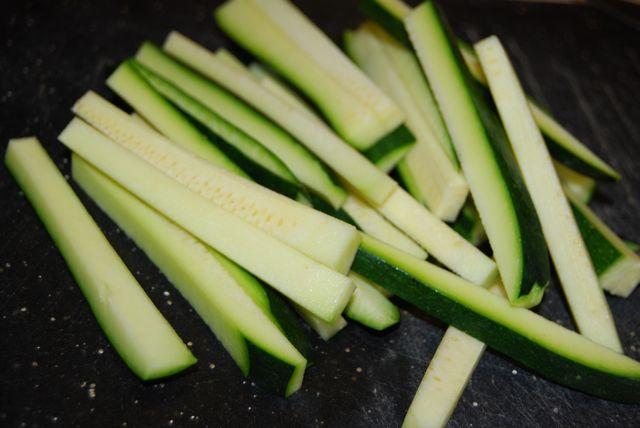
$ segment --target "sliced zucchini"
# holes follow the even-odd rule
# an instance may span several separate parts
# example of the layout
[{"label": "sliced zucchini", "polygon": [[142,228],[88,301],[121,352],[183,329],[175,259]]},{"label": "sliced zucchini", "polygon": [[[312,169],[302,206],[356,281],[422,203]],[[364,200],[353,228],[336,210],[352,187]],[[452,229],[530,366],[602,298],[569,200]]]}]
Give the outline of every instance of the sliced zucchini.
[{"label": "sliced zucchini", "polygon": [[353,265],[352,270],[388,289],[393,294],[446,323],[455,327],[549,379],[569,387],[609,400],[634,403],[640,403],[640,363],[546,319],[529,310],[512,306],[508,301],[449,272],[425,261],[420,260],[379,241],[365,236]]},{"label": "sliced zucchini", "polygon": [[334,321],[330,323],[322,320],[303,308],[297,306],[297,309],[300,315],[309,325],[323,340],[327,341],[348,325],[344,317],[340,316]]},{"label": "sliced zucchini", "polygon": [[495,263],[487,256],[427,210],[400,187],[378,209],[383,215],[429,252],[429,254],[441,263],[464,278],[475,284],[482,285],[490,284],[495,280],[497,273]]},{"label": "sliced zucchini", "polygon": [[356,286],[354,293],[349,303],[345,309],[345,313],[348,317],[361,323],[373,329],[381,331],[399,322],[400,316],[398,308],[386,297],[379,291],[376,285],[367,279],[353,272],[348,275]]},{"label": "sliced zucchini", "polygon": [[116,253],[36,138],[10,139],[5,158],[5,164],[29,200],[63,256],[106,336],[128,367],[143,380],[151,380],[175,374],[194,364],[196,359],[148,297]]},{"label": "sliced zucchini", "polygon": [[[528,96],[527,98],[528,104],[535,121],[541,131],[544,135],[546,144],[549,151],[555,159],[570,168],[581,173],[596,179],[607,180],[619,180],[621,175],[596,155],[559,123],[547,112]],[[483,72],[476,53],[471,46],[461,43],[461,52],[469,70],[475,79],[486,86],[486,77]]]},{"label": "sliced zucchini", "polygon": [[165,43],[164,48],[172,55],[233,92],[262,113],[277,123],[301,142],[316,155],[335,170],[364,196],[375,204],[382,203],[397,186],[395,182],[372,164],[361,154],[346,144],[329,128],[308,117],[265,89],[254,79],[237,73],[234,68],[222,61],[209,51],[176,32],[172,32]]},{"label": "sliced zucchini", "polygon": [[584,203],[589,203],[592,198],[596,186],[596,182],[593,178],[583,175],[569,168],[558,162],[554,161],[554,166],[557,174],[561,182],[566,189],[568,189]]},{"label": "sliced zucchini", "polygon": [[486,234],[478,213],[471,199],[469,199],[464,206],[455,222],[453,222],[451,226],[457,233],[476,246],[480,245],[486,241]]},{"label": "sliced zucchini", "polygon": [[258,228],[210,202],[163,173],[125,148],[112,141],[79,119],[74,119],[59,137],[61,142],[129,191],[191,233],[294,301],[328,322],[335,320],[343,310],[351,296],[354,287],[350,279],[309,258]]},{"label": "sliced zucchini", "polygon": [[497,37],[491,36],[477,43],[475,48],[488,81],[490,89],[527,187],[541,223],[543,233],[573,317],[581,334],[596,342],[620,352],[622,348],[610,310],[583,240],[566,198],[541,134],[534,120],[517,76],[502,45]]},{"label": "sliced zucchini", "polygon": [[[131,60],[122,64],[108,79],[108,85],[138,111],[162,133],[192,153],[219,166],[246,178],[260,179],[261,183],[273,190],[294,198],[302,189],[301,185],[286,166],[272,153],[258,142],[173,85],[134,61]],[[225,154],[226,164],[218,164],[200,155],[201,151],[188,149],[199,146],[186,144],[190,141],[203,141],[202,150],[212,149]],[[158,110],[164,110],[173,114],[162,115]]]},{"label": "sliced zucchini", "polygon": [[427,253],[421,247],[391,224],[372,207],[354,195],[349,195],[346,200],[343,206],[343,210],[353,219],[355,224],[364,232],[378,239],[417,257],[423,259],[427,259]]},{"label": "sliced zucchini", "polygon": [[484,343],[453,327],[448,327],[435,353],[432,358],[404,419],[402,428],[445,427],[486,347]]},{"label": "sliced zucchini", "polygon": [[397,106],[360,72],[326,36],[292,4],[283,0],[230,0],[215,10],[215,18],[221,28],[237,42],[288,79],[303,92],[313,102],[342,137],[360,150],[368,150],[401,126],[404,118]]},{"label": "sliced zucchini", "polygon": [[[547,146],[554,158],[569,167],[593,178],[607,180],[619,180],[620,176],[618,172],[596,155],[535,102],[529,96],[529,104],[537,124],[544,135]],[[402,0],[360,0],[360,9],[371,19],[383,27],[405,46],[412,47],[404,25],[404,20],[411,10]],[[466,43],[458,40],[458,43],[462,57],[474,79],[486,86],[486,82],[482,68],[472,47]]]},{"label": "sliced zucchini", "polygon": [[628,297],[640,281],[640,257],[620,238],[578,197],[570,189],[566,189],[566,193],[571,205],[576,221],[588,250],[601,287],[612,294],[624,297]]},{"label": "sliced zucchini", "polygon": [[421,64],[432,88],[450,134],[494,254],[499,271],[510,301],[516,305],[529,307],[539,304],[550,277],[548,255],[539,221],[505,134],[498,119],[487,103],[462,61],[456,44],[452,42],[450,32],[435,4],[430,0],[415,9],[406,18],[406,26]]},{"label": "sliced zucchini", "polygon": [[[274,321],[270,310],[265,312],[264,307],[270,303],[264,290],[254,287],[252,298],[219,261],[222,256],[145,204],[80,158],[74,155],[72,165],[73,177],[89,195],[152,260],[193,307],[222,343],[245,375],[254,379],[259,384],[277,392],[289,395],[300,388],[307,361],[287,339]],[[256,292],[261,292],[266,300],[262,305],[256,303]]]},{"label": "sliced zucchini", "polygon": [[416,143],[399,165],[398,170],[403,181],[414,197],[429,207],[432,212],[440,218],[451,222],[456,218],[468,194],[468,187],[464,178],[460,172],[446,129],[437,136],[434,130],[444,128],[437,107],[420,69],[417,60],[410,51],[401,46],[380,28],[371,23],[366,23],[357,30],[345,34],[345,46],[349,55],[367,74],[376,83],[402,108],[407,118],[406,122],[417,139]]},{"label": "sliced zucchini", "polygon": [[333,178],[318,159],[285,131],[225,90],[173,60],[152,44],[144,43],[136,55],[136,59],[150,70],[172,83],[187,94],[259,142],[281,159],[300,181],[331,203],[333,207],[338,208],[346,197],[346,193]]},{"label": "sliced zucchini", "polygon": [[[167,140],[138,125],[125,113],[94,93],[89,92],[74,104],[73,111],[82,118],[118,143],[205,199],[288,244],[317,261],[341,273],[347,273],[358,245],[358,233],[352,226],[305,206],[227,171],[216,167],[182,150]],[[139,102],[147,102],[142,96]]]}]

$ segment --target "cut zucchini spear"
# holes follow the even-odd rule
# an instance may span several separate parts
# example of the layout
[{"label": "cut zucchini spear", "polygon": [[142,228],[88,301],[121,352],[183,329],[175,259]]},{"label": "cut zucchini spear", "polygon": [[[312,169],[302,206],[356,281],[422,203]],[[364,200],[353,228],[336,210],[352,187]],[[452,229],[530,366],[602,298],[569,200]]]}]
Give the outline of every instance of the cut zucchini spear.
[{"label": "cut zucchini spear", "polygon": [[607,399],[623,402],[640,403],[640,363],[546,319],[529,310],[512,306],[508,301],[449,272],[425,261],[420,260],[369,237],[365,237],[353,265],[354,271],[384,287],[399,297],[438,319],[463,331],[549,379],[581,391]]},{"label": "cut zucchini spear", "polygon": [[397,227],[404,232],[437,259],[455,272],[476,283],[489,283],[495,278],[496,270],[494,262],[466,241],[403,190],[390,177],[383,173],[326,127],[309,117],[308,113],[294,108],[262,87],[255,79],[238,74],[236,68],[229,65],[201,46],[177,33],[172,33],[165,43],[165,48],[172,54],[202,73],[230,90],[295,136],[337,172],[352,187]]},{"label": "cut zucchini spear", "polygon": [[24,192],[63,256],[106,336],[129,368],[142,380],[151,380],[175,374],[194,364],[196,359],[148,297],[118,256],[40,144],[36,138],[10,140],[5,159],[7,167]]},{"label": "cut zucchini spear", "polygon": [[476,43],[475,47],[513,150],[541,223],[545,238],[571,312],[581,333],[592,340],[620,352],[622,349],[612,316],[583,240],[568,203],[541,134],[534,120],[516,74],[502,45],[497,37],[493,36]]},{"label": "cut zucchini spear", "polygon": [[346,144],[328,127],[321,124],[287,103],[267,90],[251,77],[241,74],[206,49],[176,32],[172,32],[166,40],[164,47],[169,53],[231,91],[288,131],[323,161],[329,165],[369,200],[377,204],[383,202],[398,185],[383,172],[379,170],[361,154]]},{"label": "cut zucchini spear", "polygon": [[394,150],[396,145],[411,142],[412,134],[402,131],[403,114],[393,102],[385,95],[360,71],[345,56],[321,31],[292,4],[283,0],[230,0],[215,10],[215,18],[221,28],[237,42],[273,68],[299,88],[318,108],[342,137],[361,151],[384,145],[387,150]]},{"label": "cut zucchini spear", "polygon": [[[214,166],[182,150],[164,138],[138,125],[125,113],[94,93],[89,92],[72,107],[75,113],[118,143],[204,198],[275,237],[317,261],[341,273],[347,273],[359,242],[357,230],[352,226],[303,205],[234,174]],[[154,92],[139,75],[129,74],[128,87],[137,89],[129,91],[132,100],[136,96],[136,103],[152,103]],[[153,125],[157,121],[148,116]]]},{"label": "cut zucchini spear", "polygon": [[[529,97],[528,101],[536,122],[545,137],[546,143],[550,152],[554,158],[569,167],[581,173],[597,179],[612,180],[619,180],[620,176],[618,172],[596,155]],[[383,27],[399,41],[410,48],[411,44],[403,22],[406,16],[412,11],[402,0],[360,0],[360,9],[371,19]],[[466,43],[458,41],[459,46],[463,59],[474,79],[486,86],[486,81],[477,57],[472,47]]]},{"label": "cut zucchini spear", "polygon": [[464,206],[455,222],[451,224],[452,228],[459,234],[474,245],[477,246],[486,241],[486,234],[478,213],[471,199],[469,199]]},{"label": "cut zucchini spear", "polygon": [[[73,177],[89,195],[153,261],[194,308],[219,339],[246,376],[253,378],[259,384],[277,392],[289,395],[299,389],[306,366],[306,360],[287,339],[267,313],[262,308],[270,304],[264,290],[256,289],[251,297],[219,261],[222,256],[133,196],[83,160],[74,155],[72,165]],[[261,300],[261,305],[255,302]]]},{"label": "cut zucchini spear", "polygon": [[452,42],[450,31],[433,2],[429,1],[414,9],[406,19],[406,26],[425,73],[429,80],[450,133],[474,200],[493,251],[509,300],[515,305],[529,307],[536,305],[540,302],[550,277],[548,255],[539,221],[505,134],[498,119],[487,103],[462,61],[456,44]]},{"label": "cut zucchini spear", "polygon": [[456,218],[468,195],[468,187],[461,173],[447,132],[430,90],[423,75],[418,62],[413,54],[394,40],[379,27],[370,22],[363,24],[358,30],[345,33],[345,48],[350,56],[376,84],[397,102],[407,116],[406,123],[417,138],[416,143],[398,166],[398,171],[407,188],[414,197],[429,207],[430,211],[443,220],[451,221]]},{"label": "cut zucchini spear", "polygon": [[258,228],[210,202],[163,173],[156,168],[78,119],[74,119],[59,137],[65,145],[152,207],[191,233],[294,301],[329,323],[338,317],[350,299],[354,286],[348,278],[307,257]]},{"label": "cut zucchini spear", "polygon": [[170,58],[159,49],[150,43],[144,43],[136,55],[136,59],[150,70],[170,82],[190,96],[262,144],[280,158],[306,186],[329,202],[335,208],[339,208],[346,197],[345,192],[323,166],[321,162],[302,145],[282,129],[230,93]]},{"label": "cut zucchini spear", "polygon": [[571,204],[574,216],[588,250],[601,287],[612,294],[624,297],[628,297],[640,281],[640,257],[599,218],[592,210],[567,188],[566,194]]},{"label": "cut zucchini spear", "polygon": [[581,174],[569,168],[558,162],[554,161],[554,166],[557,174],[563,186],[584,203],[589,203],[595,190],[596,184],[595,180],[592,178]]}]

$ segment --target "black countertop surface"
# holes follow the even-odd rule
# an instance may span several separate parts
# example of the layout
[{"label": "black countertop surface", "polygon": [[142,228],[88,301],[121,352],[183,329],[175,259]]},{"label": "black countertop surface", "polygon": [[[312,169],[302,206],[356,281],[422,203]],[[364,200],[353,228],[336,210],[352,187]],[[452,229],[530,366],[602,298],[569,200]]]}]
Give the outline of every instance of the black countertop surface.
[{"label": "black countertop surface", "polygon": [[[104,337],[63,260],[3,165],[0,171],[0,426],[333,426],[398,427],[444,330],[443,326],[403,304],[401,325],[383,333],[374,333],[353,323],[328,343],[316,340],[317,357],[300,391],[288,400],[264,392],[242,378],[240,371],[201,320],[142,253],[85,196],[81,197],[127,265],[200,361],[191,371],[161,382],[144,384],[129,372]],[[493,33],[501,36],[532,95],[623,174],[622,183],[600,186],[592,206],[624,238],[640,242],[640,33],[633,27],[633,7],[617,17],[595,7],[512,2],[448,1],[445,6],[456,29],[473,41]],[[147,38],[159,43],[170,29],[177,29],[210,47],[228,43],[214,27],[211,14],[216,2],[183,1],[4,1],[0,18],[0,134],[3,148],[9,138],[36,134],[64,173],[69,173],[69,153],[55,138],[71,117],[70,105],[89,88],[115,99],[103,83],[108,74]],[[482,359],[451,420],[450,426],[640,426],[640,406],[622,405],[590,397],[544,380],[490,350]],[[346,26],[355,26],[361,19],[354,1],[298,2],[304,11],[337,41]],[[608,297],[627,354],[640,359],[640,291],[625,299]],[[572,325],[556,281],[538,311],[568,327]]]}]

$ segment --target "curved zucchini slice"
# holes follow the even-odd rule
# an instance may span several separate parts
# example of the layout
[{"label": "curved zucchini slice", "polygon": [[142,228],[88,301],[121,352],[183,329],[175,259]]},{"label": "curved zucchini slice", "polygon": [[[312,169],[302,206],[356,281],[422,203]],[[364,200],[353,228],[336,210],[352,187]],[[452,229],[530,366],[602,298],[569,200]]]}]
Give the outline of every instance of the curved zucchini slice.
[{"label": "curved zucchini slice", "polygon": [[326,266],[343,273],[348,271],[359,242],[357,231],[353,227],[222,169],[216,167],[182,150],[169,141],[137,124],[125,113],[94,93],[89,92],[73,105],[74,112],[118,143],[205,199],[259,228]]},{"label": "curved zucchini slice", "polygon": [[386,288],[398,297],[446,323],[455,327],[549,379],[569,387],[606,399],[623,402],[640,403],[640,363],[546,319],[529,310],[512,306],[508,301],[449,272],[425,261],[420,260],[381,242],[364,237],[353,266],[354,271]]},{"label": "curved zucchini slice", "polygon": [[325,35],[292,4],[283,0],[268,1],[256,0],[230,0],[215,10],[215,18],[221,28],[237,42],[288,79],[311,99],[341,136],[359,150],[366,150],[377,144],[384,138],[398,140],[390,135],[402,124],[403,115],[394,103],[385,95],[361,72],[351,63],[329,38]]},{"label": "curved zucchini slice", "polygon": [[486,75],[492,95],[507,133],[514,154],[539,218],[546,241],[571,312],[581,333],[592,340],[622,353],[622,348],[610,310],[577,225],[541,134],[534,120],[517,76],[498,37],[492,36],[477,43],[475,47]]},{"label": "curved zucchini slice", "polygon": [[354,287],[351,280],[306,256],[244,220],[212,203],[173,179],[76,117],[59,136],[61,142],[129,191],[191,233],[294,301],[328,322],[335,320],[343,310],[351,296]]},{"label": "curved zucchini slice", "polygon": [[279,158],[289,167],[296,177],[310,189],[329,201],[334,208],[338,208],[347,196],[345,192],[317,158],[284,130],[254,110],[244,102],[212,82],[175,61],[150,43],[144,43],[136,54],[136,60],[158,75],[165,79],[242,131],[262,144]]},{"label": "curved zucchini slice", "polygon": [[[543,134],[549,151],[556,160],[581,173],[597,179],[610,180],[620,180],[620,174],[594,153],[574,136],[533,100],[529,97],[528,101],[536,122]],[[401,0],[360,0],[360,9],[371,19],[383,27],[399,41],[410,48],[411,44],[403,21],[412,10]],[[472,47],[466,43],[458,40],[458,44],[463,58],[472,76],[480,83],[486,86],[486,81],[477,57]]]},{"label": "curved zucchini slice", "polygon": [[307,362],[288,340],[276,323],[270,309],[268,297],[263,289],[255,288],[249,290],[243,288],[220,261],[221,255],[149,207],[80,158],[74,156],[72,164],[73,177],[89,195],[151,259],[192,306],[219,339],[246,376],[253,378],[258,384],[279,393],[290,395],[300,387]]},{"label": "curved zucchini slice", "polygon": [[11,139],[7,151],[5,161],[7,167],[24,192],[63,256],[102,329],[112,345],[130,369],[143,380],[151,380],[175,374],[194,364],[196,359],[148,297],[114,250],[36,138]]},{"label": "curved zucchini slice", "polygon": [[539,304],[550,277],[549,258],[537,215],[502,126],[462,62],[456,43],[452,42],[450,32],[441,15],[431,0],[413,10],[406,20],[406,26],[425,73],[429,80],[446,123],[494,254],[509,300],[516,305],[530,307]]},{"label": "curved zucchini slice", "polygon": [[574,216],[590,255],[593,266],[598,276],[601,287],[612,294],[624,297],[628,297],[640,282],[640,257],[599,218],[593,211],[568,189],[566,189],[566,194],[571,204]]},{"label": "curved zucchini slice", "polygon": [[177,58],[236,94],[262,113],[277,123],[293,135],[317,156],[335,170],[364,196],[375,204],[381,203],[397,188],[397,184],[383,172],[379,170],[357,151],[348,145],[329,128],[296,109],[267,90],[251,77],[238,74],[235,69],[206,49],[178,33],[174,32],[169,35],[164,45],[164,49]]}]

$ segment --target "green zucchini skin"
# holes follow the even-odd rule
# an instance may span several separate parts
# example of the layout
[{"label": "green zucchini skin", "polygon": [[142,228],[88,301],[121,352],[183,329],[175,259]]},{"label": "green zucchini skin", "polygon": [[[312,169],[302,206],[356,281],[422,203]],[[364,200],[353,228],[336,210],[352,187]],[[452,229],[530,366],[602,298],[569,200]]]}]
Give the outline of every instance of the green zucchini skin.
[{"label": "green zucchini skin", "polygon": [[[578,155],[573,153],[569,150],[560,142],[556,140],[546,127],[541,126],[541,130],[544,136],[547,147],[553,158],[570,168],[583,174],[599,180],[608,181],[616,181],[620,179],[619,174],[605,163],[606,170],[595,167]],[[381,4],[379,0],[361,0],[359,4],[360,10],[369,18],[381,26],[396,38],[397,41],[410,48],[412,47],[408,34],[404,26],[404,17],[393,13],[390,9]],[[458,40],[458,42],[473,52],[473,47],[464,41]],[[537,103],[529,97],[529,101],[537,106],[542,110]],[[402,4],[404,0],[397,0]]]},{"label": "green zucchini skin", "polygon": [[330,203],[329,203],[320,196],[313,192],[309,192],[309,198],[313,207],[317,210],[341,220],[356,227],[358,226],[351,216],[342,209],[336,209],[332,207]]},{"label": "green zucchini skin", "polygon": [[403,123],[393,131],[389,133],[376,142],[375,144],[363,152],[364,156],[368,158],[372,163],[377,164],[385,158],[389,154],[401,149],[408,150],[416,141],[414,136],[408,128]]},{"label": "green zucchini skin", "polygon": [[[426,4],[435,14],[446,38],[446,42],[461,75],[462,81],[482,124],[488,146],[492,152],[509,199],[510,204],[515,213],[514,219],[520,236],[520,245],[522,255],[520,287],[514,302],[520,302],[527,306],[536,305],[542,297],[543,291],[550,281],[550,271],[549,256],[542,229],[530,196],[528,192],[506,134],[491,102],[483,91],[479,84],[472,76],[463,60],[451,28],[442,11],[436,3],[430,1]],[[534,297],[537,301],[531,301]]]},{"label": "green zucchini skin", "polygon": [[181,112],[190,123],[196,128],[215,146],[221,151],[236,165],[253,180],[270,189],[294,200],[300,192],[306,192],[303,188],[283,179],[248,157],[239,149],[215,134],[209,129],[176,105],[172,104],[175,108]]},{"label": "green zucchini skin", "polygon": [[543,131],[545,129],[541,129],[547,147],[552,157],[566,166],[578,172],[598,180],[605,181],[617,181],[621,177],[608,174],[586,162],[582,159],[557,142]]},{"label": "green zucchini skin", "polygon": [[616,248],[610,242],[582,213],[572,202],[571,207],[577,224],[588,251],[593,265],[597,275],[600,276],[620,258],[624,255]]},{"label": "green zucchini skin", "polygon": [[628,378],[597,370],[555,353],[545,347],[510,329],[509,325],[498,323],[479,314],[463,304],[441,293],[429,284],[420,282],[407,272],[387,261],[384,255],[376,251],[361,246],[352,265],[352,270],[384,287],[398,297],[446,323],[453,326],[483,342],[487,345],[551,380],[574,389],[609,400],[630,403],[640,403],[640,378]]}]

